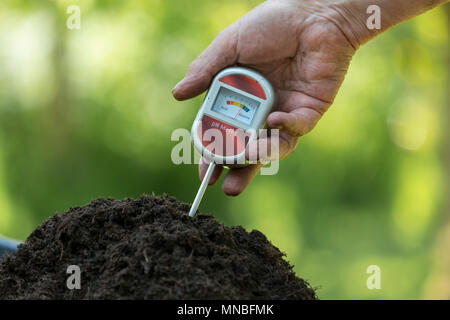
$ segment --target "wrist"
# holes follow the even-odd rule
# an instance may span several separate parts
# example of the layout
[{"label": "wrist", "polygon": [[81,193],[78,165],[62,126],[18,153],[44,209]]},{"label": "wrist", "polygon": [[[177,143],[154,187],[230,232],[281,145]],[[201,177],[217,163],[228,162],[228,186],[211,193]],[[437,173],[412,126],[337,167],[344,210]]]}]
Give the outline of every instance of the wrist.
[{"label": "wrist", "polygon": [[[295,23],[300,26],[299,30],[309,23],[316,23],[318,18],[321,20],[326,20],[333,23],[341,32],[348,42],[352,45],[355,50],[363,43],[366,36],[363,28],[366,25],[356,18],[358,16],[357,12],[349,6],[348,2],[353,0],[267,0],[266,2],[280,5],[284,5],[289,8],[295,18]],[[364,2],[367,0],[355,0]]]},{"label": "wrist", "polygon": [[[330,0],[323,3],[324,11],[341,29],[349,40],[356,48],[373,38],[384,31],[400,23],[419,15],[440,5],[449,2],[449,0]],[[377,28],[370,27],[368,23],[371,16],[379,14],[380,26]],[[371,11],[367,9],[374,5],[379,8],[379,12]]]},{"label": "wrist", "polygon": [[318,14],[328,20],[334,23],[341,31],[355,50],[370,39],[365,21],[361,20],[362,16],[357,8],[352,7],[348,1],[331,0],[325,2],[322,4]]}]

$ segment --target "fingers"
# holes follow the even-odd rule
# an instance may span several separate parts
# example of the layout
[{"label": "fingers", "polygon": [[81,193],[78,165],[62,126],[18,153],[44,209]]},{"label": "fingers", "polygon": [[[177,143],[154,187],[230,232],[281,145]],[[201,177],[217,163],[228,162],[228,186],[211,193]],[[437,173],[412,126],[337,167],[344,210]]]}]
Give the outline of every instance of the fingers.
[{"label": "fingers", "polygon": [[[295,148],[299,137],[290,136],[284,132],[279,132],[279,135],[274,135],[254,141],[247,147],[246,155],[247,159],[255,160],[259,161],[255,164],[240,168],[233,168],[229,170],[223,182],[222,188],[225,194],[232,196],[236,196],[242,193],[258,173],[265,162],[281,159],[287,157]],[[273,144],[277,144],[279,148],[272,149]]]},{"label": "fingers", "polygon": [[[231,168],[228,172],[224,179],[222,187],[224,193],[230,196],[236,196],[242,193],[266,162],[281,159],[286,157],[295,149],[298,139],[298,137],[291,136],[284,132],[279,132],[279,135],[274,135],[254,141],[247,146],[246,156],[247,160],[253,160],[258,162],[242,168]],[[217,165],[214,170],[208,185],[214,185],[218,180],[224,169],[223,166]],[[209,163],[202,156],[199,166],[199,174],[200,180],[203,180],[209,165]]]},{"label": "fingers", "polygon": [[[214,169],[213,173],[208,184],[208,185],[212,185],[216,183],[220,176],[223,170],[223,167],[221,166],[216,165]],[[205,175],[209,165],[206,160],[202,157],[198,167],[199,169],[199,177],[201,181],[202,181]]]},{"label": "fingers", "polygon": [[268,125],[273,128],[278,128],[284,131],[290,135],[298,137],[302,136],[311,131],[315,126],[322,116],[322,114],[315,110],[311,108],[301,107],[290,112],[286,112],[278,111],[270,114],[267,120]]},{"label": "fingers", "polygon": [[206,90],[215,75],[221,70],[228,66],[234,65],[237,61],[236,42],[236,36],[232,29],[235,26],[232,26],[222,31],[194,62],[192,62],[184,79],[183,79],[176,85],[172,91],[174,97],[178,100],[183,100],[192,98],[200,94]]},{"label": "fingers", "polygon": [[250,161],[259,161],[263,163],[268,163],[266,162],[282,159],[289,155],[295,148],[299,137],[289,135],[285,132],[279,130],[277,135],[274,130],[271,130],[271,135],[268,137],[263,137],[253,141],[247,146],[246,153],[246,159]]},{"label": "fingers", "polygon": [[[236,168],[230,169],[225,177],[222,187],[223,191],[226,195],[232,196],[236,196],[243,192],[243,191],[250,183],[259,171],[263,164],[259,163],[257,164],[248,166],[240,168]],[[209,185],[212,185],[216,183],[222,173],[224,169],[222,166],[216,166],[209,182]],[[200,180],[203,180],[209,165],[203,157],[199,164],[199,174]]]},{"label": "fingers", "polygon": [[[279,135],[273,135],[269,137],[263,138],[253,142],[248,146],[246,154],[248,160],[257,158],[258,163],[240,168],[234,168],[230,169],[224,179],[222,187],[224,193],[230,196],[236,196],[243,192],[260,170],[264,163],[271,160],[281,159],[287,156],[295,149],[298,139],[298,137],[289,136],[286,132],[279,132]],[[263,150],[271,150],[271,148],[274,144],[278,144],[279,146],[278,154],[274,154],[270,152],[267,153]],[[262,149],[261,146],[265,146]]]},{"label": "fingers", "polygon": [[264,164],[260,163],[240,168],[236,168],[230,169],[224,179],[222,187],[223,191],[226,195],[232,196],[236,196],[243,192],[243,191],[250,183],[259,171]]},{"label": "fingers", "polygon": [[267,122],[268,126],[272,128],[277,128],[289,134],[289,135],[298,137],[304,135],[313,129],[322,116],[330,106],[331,102],[324,101],[313,97],[298,91],[290,90],[279,90],[279,100],[278,102],[279,110],[268,115]]}]

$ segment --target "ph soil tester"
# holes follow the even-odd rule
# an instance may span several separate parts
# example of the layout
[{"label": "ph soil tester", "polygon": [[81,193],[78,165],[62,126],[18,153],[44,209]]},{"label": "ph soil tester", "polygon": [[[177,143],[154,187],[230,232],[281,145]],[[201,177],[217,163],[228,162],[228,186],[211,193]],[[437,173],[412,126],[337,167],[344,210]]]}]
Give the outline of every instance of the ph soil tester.
[{"label": "ph soil tester", "polygon": [[215,165],[222,165],[231,167],[248,165],[245,160],[246,147],[254,140],[258,138],[258,129],[263,129],[267,117],[272,108],[274,101],[274,92],[270,83],[260,74],[250,69],[239,67],[232,67],[223,70],[215,76],[192,126],[191,134],[194,146],[199,153],[210,162],[209,166],[190,210],[189,216],[194,216],[214,170]]}]

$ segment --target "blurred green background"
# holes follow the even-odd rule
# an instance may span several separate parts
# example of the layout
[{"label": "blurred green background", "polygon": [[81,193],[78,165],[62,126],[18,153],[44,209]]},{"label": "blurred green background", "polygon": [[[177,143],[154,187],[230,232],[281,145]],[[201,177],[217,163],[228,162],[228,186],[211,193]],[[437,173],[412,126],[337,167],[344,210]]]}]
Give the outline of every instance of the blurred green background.
[{"label": "blurred green background", "polygon": [[[395,299],[432,298],[450,298],[449,139],[450,99],[449,8],[447,4],[385,33],[359,50],[334,105],[313,132],[302,138],[296,152],[281,163],[279,174],[272,176],[259,176],[239,198],[227,198],[218,185],[209,188],[200,208],[201,212],[212,213],[227,225],[242,225],[248,230],[259,229],[286,254],[298,275],[310,281],[321,298]],[[171,89],[183,76],[190,62],[205,48],[218,32],[257,5],[260,1],[162,0],[97,1],[93,0],[52,1],[2,0],[0,4],[0,233],[10,238],[25,239],[34,228],[51,215],[100,197],[136,197],[143,193],[166,193],[191,203],[199,185],[195,165],[173,165],[170,158],[173,142],[169,139],[174,128],[189,128],[203,97],[180,103],[171,98]],[[81,30],[66,29],[67,7],[73,3],[81,8]],[[369,290],[366,286],[368,265],[378,265],[381,269],[381,290]]]}]

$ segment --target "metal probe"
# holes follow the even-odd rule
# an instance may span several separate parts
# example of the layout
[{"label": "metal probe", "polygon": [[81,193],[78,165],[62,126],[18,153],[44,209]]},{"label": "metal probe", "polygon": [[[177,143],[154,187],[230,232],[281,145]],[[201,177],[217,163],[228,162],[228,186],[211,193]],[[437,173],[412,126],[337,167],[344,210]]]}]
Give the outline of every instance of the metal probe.
[{"label": "metal probe", "polygon": [[195,214],[203,197],[203,196],[208,185],[215,167],[215,163],[211,162],[203,179],[199,189],[192,205],[189,214],[190,217],[193,217]]}]

